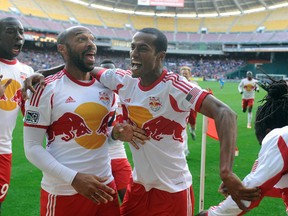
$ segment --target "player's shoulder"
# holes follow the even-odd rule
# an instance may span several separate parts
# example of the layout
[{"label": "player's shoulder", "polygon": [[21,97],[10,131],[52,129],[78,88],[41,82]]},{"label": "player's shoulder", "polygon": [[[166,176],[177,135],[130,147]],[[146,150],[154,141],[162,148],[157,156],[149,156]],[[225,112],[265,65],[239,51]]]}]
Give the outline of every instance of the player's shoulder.
[{"label": "player's shoulder", "polygon": [[288,144],[288,135],[287,130],[288,132],[288,126],[285,126],[281,128],[276,128],[269,132],[265,137],[262,142],[262,145],[265,145],[265,143],[270,143],[274,141],[276,142],[274,143],[277,143],[277,139],[278,141],[281,136],[285,142],[286,143]]},{"label": "player's shoulder", "polygon": [[19,63],[20,67],[22,68],[23,72],[30,74],[34,73],[34,69],[30,66],[24,63],[20,62]]}]

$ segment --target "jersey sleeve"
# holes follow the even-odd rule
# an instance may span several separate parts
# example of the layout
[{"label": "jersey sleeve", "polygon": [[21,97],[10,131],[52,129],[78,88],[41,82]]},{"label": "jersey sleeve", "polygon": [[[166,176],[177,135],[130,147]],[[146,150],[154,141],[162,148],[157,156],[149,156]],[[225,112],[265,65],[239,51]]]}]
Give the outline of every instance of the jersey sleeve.
[{"label": "jersey sleeve", "polygon": [[35,127],[43,128],[47,129],[51,122],[50,120],[51,116],[51,111],[53,99],[53,95],[52,86],[46,86],[43,90],[39,85],[36,89],[36,93],[28,95],[30,99],[26,101],[25,106],[25,111],[24,126]]},{"label": "jersey sleeve", "polygon": [[51,122],[50,121],[51,111],[53,104],[53,86],[48,85],[43,89],[39,87],[37,88],[35,93],[29,97],[30,99],[26,102],[25,106],[26,110],[24,120],[24,146],[25,154],[28,160],[34,165],[42,171],[61,179],[70,184],[71,184],[77,172],[63,165],[56,160],[43,146],[43,140],[45,136],[46,131]]},{"label": "jersey sleeve", "polygon": [[115,92],[118,93],[118,91],[123,85],[125,79],[127,79],[131,78],[131,72],[116,68],[117,69],[104,69],[97,73],[96,78],[97,79],[105,86]]},{"label": "jersey sleeve", "polygon": [[243,90],[243,81],[242,79],[238,86],[238,90],[240,94]]},{"label": "jersey sleeve", "polygon": [[[172,86],[171,94],[173,94],[181,110],[188,110],[190,111],[191,109],[197,112],[199,112],[202,103],[206,96],[210,93],[204,89],[203,90],[200,86],[190,82],[187,82],[183,77],[179,76],[179,78],[172,82],[171,86]],[[170,97],[170,102],[171,100],[171,95]]]}]

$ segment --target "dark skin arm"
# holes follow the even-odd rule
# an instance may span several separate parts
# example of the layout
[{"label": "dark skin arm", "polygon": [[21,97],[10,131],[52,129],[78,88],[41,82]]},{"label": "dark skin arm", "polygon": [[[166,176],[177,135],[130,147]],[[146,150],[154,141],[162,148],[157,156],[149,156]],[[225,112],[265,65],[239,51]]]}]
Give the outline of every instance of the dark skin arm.
[{"label": "dark skin arm", "polygon": [[234,158],[234,154],[236,146],[237,124],[237,116],[227,105],[220,101],[212,95],[208,95],[204,100],[200,109],[200,113],[211,118],[215,120],[216,127],[219,138],[220,144],[220,176],[227,191],[240,208],[244,211],[248,210],[241,201],[242,200],[254,201],[260,198],[260,189],[256,188],[248,188],[244,187],[240,179],[233,173],[232,169]]}]

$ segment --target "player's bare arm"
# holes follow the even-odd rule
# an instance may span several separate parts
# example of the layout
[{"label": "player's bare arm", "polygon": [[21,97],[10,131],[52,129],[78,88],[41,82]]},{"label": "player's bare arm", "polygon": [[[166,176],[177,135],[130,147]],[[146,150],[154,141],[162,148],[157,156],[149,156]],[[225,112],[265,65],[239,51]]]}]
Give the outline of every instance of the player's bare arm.
[{"label": "player's bare arm", "polygon": [[104,184],[104,182],[109,178],[101,178],[94,175],[89,174],[77,173],[72,183],[73,188],[80,194],[86,197],[91,200],[97,204],[106,203],[113,200],[113,198],[110,194],[115,194],[115,191],[111,188]]},{"label": "player's bare arm", "polygon": [[244,187],[241,181],[238,176],[234,174],[232,169],[234,158],[234,153],[236,145],[237,121],[237,115],[225,104],[220,101],[212,95],[207,95],[203,102],[201,108],[199,112],[215,120],[216,127],[219,138],[220,144],[220,176],[228,192],[241,210],[248,210],[245,206],[240,200],[246,200],[251,201],[256,200],[260,198],[260,190],[257,188],[248,188]]}]

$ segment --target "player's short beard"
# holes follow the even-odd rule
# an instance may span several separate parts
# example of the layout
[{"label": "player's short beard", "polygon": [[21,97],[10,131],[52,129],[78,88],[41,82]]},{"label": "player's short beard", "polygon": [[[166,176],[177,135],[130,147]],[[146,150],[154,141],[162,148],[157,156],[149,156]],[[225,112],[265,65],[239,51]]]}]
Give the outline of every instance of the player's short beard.
[{"label": "player's short beard", "polygon": [[68,53],[70,57],[70,59],[83,73],[87,73],[91,71],[92,69],[93,71],[94,66],[89,66],[85,65],[84,61],[77,55],[75,55],[75,51],[74,53],[72,49],[67,43],[66,47],[67,46]]}]

